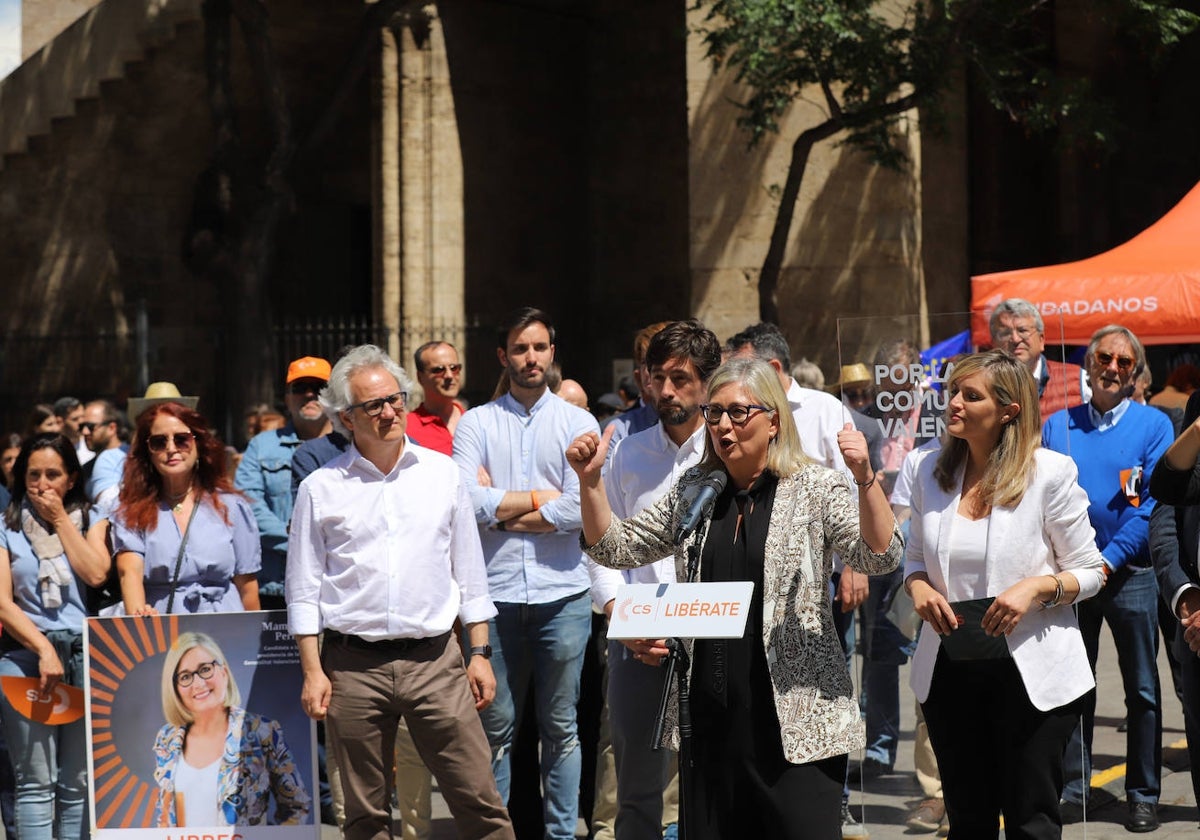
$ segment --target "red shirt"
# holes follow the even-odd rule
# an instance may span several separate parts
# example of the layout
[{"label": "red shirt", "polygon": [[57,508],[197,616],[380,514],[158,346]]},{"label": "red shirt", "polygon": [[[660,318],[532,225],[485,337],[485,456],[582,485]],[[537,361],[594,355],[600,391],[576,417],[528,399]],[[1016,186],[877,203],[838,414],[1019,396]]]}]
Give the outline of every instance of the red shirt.
[{"label": "red shirt", "polygon": [[[453,437],[450,431],[440,417],[427,411],[423,403],[409,414],[406,431],[407,435],[419,445],[444,453],[448,456],[452,455],[453,445]],[[462,412],[466,409],[456,401],[455,406]]]}]

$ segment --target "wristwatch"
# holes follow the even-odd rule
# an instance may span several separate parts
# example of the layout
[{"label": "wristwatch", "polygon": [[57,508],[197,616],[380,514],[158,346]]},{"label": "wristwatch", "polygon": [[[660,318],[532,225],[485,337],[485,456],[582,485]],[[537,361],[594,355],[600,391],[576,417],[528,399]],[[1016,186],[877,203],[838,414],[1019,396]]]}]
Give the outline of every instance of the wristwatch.
[{"label": "wristwatch", "polygon": [[490,660],[492,657],[493,651],[491,646],[488,643],[487,645],[475,646],[470,647],[469,654],[471,657],[480,656]]}]

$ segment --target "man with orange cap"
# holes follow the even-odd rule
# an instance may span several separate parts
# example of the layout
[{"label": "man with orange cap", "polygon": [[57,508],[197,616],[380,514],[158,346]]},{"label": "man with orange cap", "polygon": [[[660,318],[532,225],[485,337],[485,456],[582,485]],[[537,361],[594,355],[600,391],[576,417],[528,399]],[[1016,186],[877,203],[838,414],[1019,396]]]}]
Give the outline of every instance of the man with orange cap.
[{"label": "man with orange cap", "polygon": [[307,356],[292,361],[287,370],[285,402],[290,419],[283,428],[264,431],[251,440],[236,471],[235,484],[250,499],[260,533],[263,560],[259,575],[259,590],[262,609],[284,609],[283,584],[287,550],[287,531],[294,500],[291,465],[293,455],[300,442],[329,433],[331,426],[318,401],[318,394],[327,384],[331,370],[329,362],[322,358]]}]

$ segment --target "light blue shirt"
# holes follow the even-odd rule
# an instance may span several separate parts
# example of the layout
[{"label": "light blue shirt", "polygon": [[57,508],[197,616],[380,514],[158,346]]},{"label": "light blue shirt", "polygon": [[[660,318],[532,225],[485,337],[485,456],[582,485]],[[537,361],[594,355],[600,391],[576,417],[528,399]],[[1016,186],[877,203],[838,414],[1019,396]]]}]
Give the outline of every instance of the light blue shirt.
[{"label": "light blue shirt", "polygon": [[[465,413],[455,431],[453,457],[470,492],[488,572],[489,591],[494,602],[535,604],[553,602],[588,590],[589,584],[587,562],[579,543],[581,524],[578,478],[566,461],[565,450],[581,434],[600,431],[593,415],[566,402],[547,390],[529,412],[509,394]],[[496,511],[508,490],[522,492],[554,488],[563,494],[539,506],[539,513],[556,530],[548,533],[526,534],[496,531]],[[481,466],[488,472],[492,487],[480,486],[477,476]]]},{"label": "light blue shirt", "polygon": [[[70,582],[62,589],[63,603],[58,608],[48,608],[43,605],[38,579],[40,562],[23,531],[7,529],[0,525],[0,547],[8,552],[12,579],[13,601],[30,619],[38,630],[44,633],[57,630],[68,630],[81,633],[87,613],[83,603],[82,593],[84,588],[73,568]],[[94,512],[89,525],[97,524]],[[65,552],[61,557],[66,560]]]},{"label": "light blue shirt", "polygon": [[101,493],[110,488],[119,485],[123,476],[123,470],[129,448],[129,444],[123,444],[116,448],[104,450],[96,456],[92,472],[85,486],[85,493],[94,504]]},{"label": "light blue shirt", "polygon": [[1131,400],[1123,399],[1114,408],[1102,414],[1098,411],[1090,401],[1087,403],[1090,418],[1094,427],[1099,431],[1106,431],[1116,426],[1128,410]]},{"label": "light blue shirt", "polygon": [[191,522],[177,582],[174,575],[183,536],[171,509],[160,501],[156,527],[148,532],[130,528],[118,514],[112,522],[113,553],[132,552],[143,557],[145,602],[164,614],[175,582],[174,613],[235,612],[244,610],[240,595],[233,582],[234,576],[258,573],[261,563],[259,538],[250,504],[239,494],[220,492],[224,512],[218,512],[207,493]]}]

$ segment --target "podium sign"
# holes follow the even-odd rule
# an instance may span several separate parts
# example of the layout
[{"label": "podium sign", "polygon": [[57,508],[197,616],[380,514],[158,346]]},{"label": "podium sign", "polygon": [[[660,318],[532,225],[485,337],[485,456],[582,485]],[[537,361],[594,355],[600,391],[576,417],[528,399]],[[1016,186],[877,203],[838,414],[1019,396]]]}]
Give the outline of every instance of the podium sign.
[{"label": "podium sign", "polygon": [[622,584],[618,589],[607,637],[613,639],[667,638],[741,638],[744,634],[754,585],[750,581],[724,582]]}]

